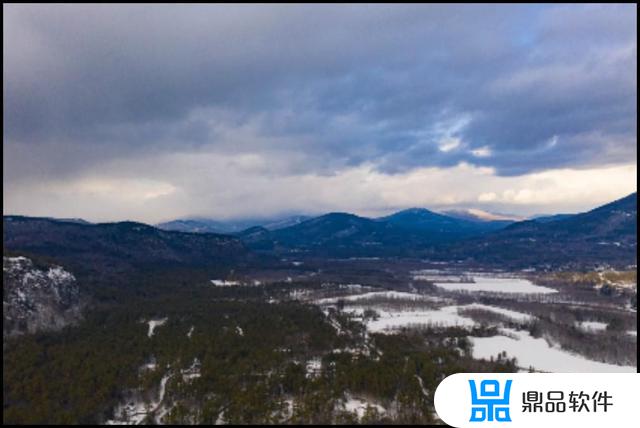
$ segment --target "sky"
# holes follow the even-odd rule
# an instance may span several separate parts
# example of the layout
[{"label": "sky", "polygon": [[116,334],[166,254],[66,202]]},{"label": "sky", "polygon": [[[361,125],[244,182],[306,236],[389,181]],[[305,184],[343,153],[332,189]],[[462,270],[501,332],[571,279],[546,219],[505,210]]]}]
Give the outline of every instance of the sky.
[{"label": "sky", "polygon": [[374,217],[414,206],[434,209],[473,208],[519,215],[583,211],[624,196],[637,190],[637,5],[135,5],[4,5],[3,10],[3,214],[62,217],[78,217],[93,221],[135,220],[151,223],[186,217],[250,218],[343,211]]}]

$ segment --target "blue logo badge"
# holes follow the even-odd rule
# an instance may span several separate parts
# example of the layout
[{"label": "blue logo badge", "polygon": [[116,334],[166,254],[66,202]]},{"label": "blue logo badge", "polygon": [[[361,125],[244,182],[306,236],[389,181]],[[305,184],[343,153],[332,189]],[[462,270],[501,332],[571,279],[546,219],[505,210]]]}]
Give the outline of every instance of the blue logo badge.
[{"label": "blue logo badge", "polygon": [[501,422],[510,422],[511,420],[509,411],[510,391],[512,380],[506,380],[502,397],[500,394],[500,384],[498,380],[485,380],[481,381],[479,391],[474,380],[468,380],[471,392],[472,405],[470,422],[496,421]]}]

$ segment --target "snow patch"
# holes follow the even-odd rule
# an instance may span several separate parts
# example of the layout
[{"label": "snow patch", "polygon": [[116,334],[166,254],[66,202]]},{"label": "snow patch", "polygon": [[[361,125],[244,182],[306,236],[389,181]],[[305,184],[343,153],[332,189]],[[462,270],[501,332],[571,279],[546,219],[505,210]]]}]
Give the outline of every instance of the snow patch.
[{"label": "snow patch", "polygon": [[528,280],[519,278],[509,278],[485,276],[473,276],[473,282],[434,282],[434,285],[448,291],[488,292],[501,293],[541,294],[546,294],[557,293],[557,290],[547,287],[536,285]]},{"label": "snow patch", "polygon": [[578,327],[584,330],[591,331],[601,331],[606,330],[608,324],[606,323],[594,321],[583,321],[585,322],[581,322],[577,323],[577,327]]},{"label": "snow patch", "polygon": [[154,333],[156,328],[165,324],[168,319],[166,316],[165,318],[152,320],[147,321],[148,327],[148,338],[152,337]]},{"label": "snow patch", "polygon": [[[391,311],[383,310],[377,310],[379,317],[375,319],[366,320],[366,326],[368,331],[381,333],[388,332],[400,329],[404,327],[419,326],[430,326],[428,325],[447,327],[451,326],[468,327],[473,327],[476,323],[472,320],[458,314],[458,310],[459,306],[446,306],[439,309],[431,310]],[[356,308],[350,312],[360,315],[364,312],[364,308]],[[346,313],[351,310],[345,310]]]},{"label": "snow patch", "polygon": [[416,373],[415,378],[416,378],[418,382],[422,393],[424,397],[428,399],[429,398],[429,394],[427,389],[425,387],[422,378],[418,375]]},{"label": "snow patch", "polygon": [[311,378],[315,377],[319,375],[321,371],[322,365],[321,359],[316,357],[311,359],[307,361],[305,365],[306,371],[306,376],[307,378]]},{"label": "snow patch", "polygon": [[525,368],[532,367],[538,370],[549,372],[585,372],[636,373],[636,366],[620,366],[590,360],[549,345],[545,339],[532,337],[528,332],[509,329],[502,329],[502,333],[510,336],[501,335],[490,337],[469,337],[473,344],[473,357],[489,359],[506,350],[508,358],[516,357],[518,366]]},{"label": "snow patch", "polygon": [[531,315],[527,314],[494,306],[487,305],[476,303],[462,306],[460,306],[459,309],[477,309],[484,310],[496,313],[507,317],[514,320],[522,322],[530,322],[536,318]]},{"label": "snow patch", "polygon": [[[129,400],[126,404],[118,405],[114,410],[114,419],[105,421],[105,425],[139,425],[143,423],[148,416],[151,416],[156,423],[162,423],[162,418],[166,412],[162,411],[161,406],[165,396],[167,381],[171,378],[171,374],[166,374],[161,380],[159,390],[158,399],[149,403],[138,398]],[[153,415],[160,409],[159,415]]]},{"label": "snow patch", "polygon": [[424,301],[439,302],[443,300],[443,299],[437,297],[424,295],[416,293],[393,291],[379,291],[375,292],[369,292],[361,294],[327,298],[319,299],[314,302],[319,305],[328,304],[334,304],[341,300],[350,302],[362,300],[375,299],[404,300],[417,301]]},{"label": "snow patch", "polygon": [[355,413],[360,421],[365,415],[368,407],[375,409],[380,415],[386,413],[386,409],[378,404],[372,403],[365,400],[349,396],[347,396],[346,400],[342,403],[345,410],[351,413]]},{"label": "snow patch", "polygon": [[201,364],[198,358],[194,358],[194,359],[190,367],[181,371],[183,381],[188,382],[192,381],[194,379],[201,377]]},{"label": "snow patch", "polygon": [[231,286],[236,286],[240,284],[238,281],[230,281],[218,279],[212,279],[214,280],[210,280],[210,281],[213,285],[222,287]]}]

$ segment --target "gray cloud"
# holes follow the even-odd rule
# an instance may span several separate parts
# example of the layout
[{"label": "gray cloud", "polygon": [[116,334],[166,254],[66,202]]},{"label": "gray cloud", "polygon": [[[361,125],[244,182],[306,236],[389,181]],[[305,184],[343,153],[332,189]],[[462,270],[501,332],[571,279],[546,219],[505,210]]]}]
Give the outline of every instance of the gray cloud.
[{"label": "gray cloud", "polygon": [[[329,176],[347,168],[371,165],[375,171],[396,174],[423,167],[452,167],[462,162],[494,168],[498,175],[512,176],[555,168],[585,168],[627,162],[637,155],[637,21],[635,5],[509,6],[391,5],[303,5],[299,6],[197,5],[84,5],[80,6],[4,5],[3,12],[4,182],[13,185],[50,179],[71,179],[125,160],[138,159],[138,165],[158,154],[211,153],[221,156],[259,155],[263,159],[277,159],[278,169],[267,169],[272,176],[311,173]],[[454,139],[457,147],[442,150]],[[486,156],[473,155],[480,148]]]}]

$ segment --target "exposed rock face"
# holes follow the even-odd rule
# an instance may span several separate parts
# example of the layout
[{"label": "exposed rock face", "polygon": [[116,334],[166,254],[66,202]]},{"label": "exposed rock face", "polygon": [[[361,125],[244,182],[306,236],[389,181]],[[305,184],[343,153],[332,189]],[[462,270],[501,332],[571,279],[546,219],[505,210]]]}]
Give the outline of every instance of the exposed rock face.
[{"label": "exposed rock face", "polygon": [[37,267],[31,259],[24,257],[3,257],[3,338],[19,334],[48,330],[58,330],[80,319],[81,315],[81,300],[75,276],[59,266],[51,266],[44,268]]}]

